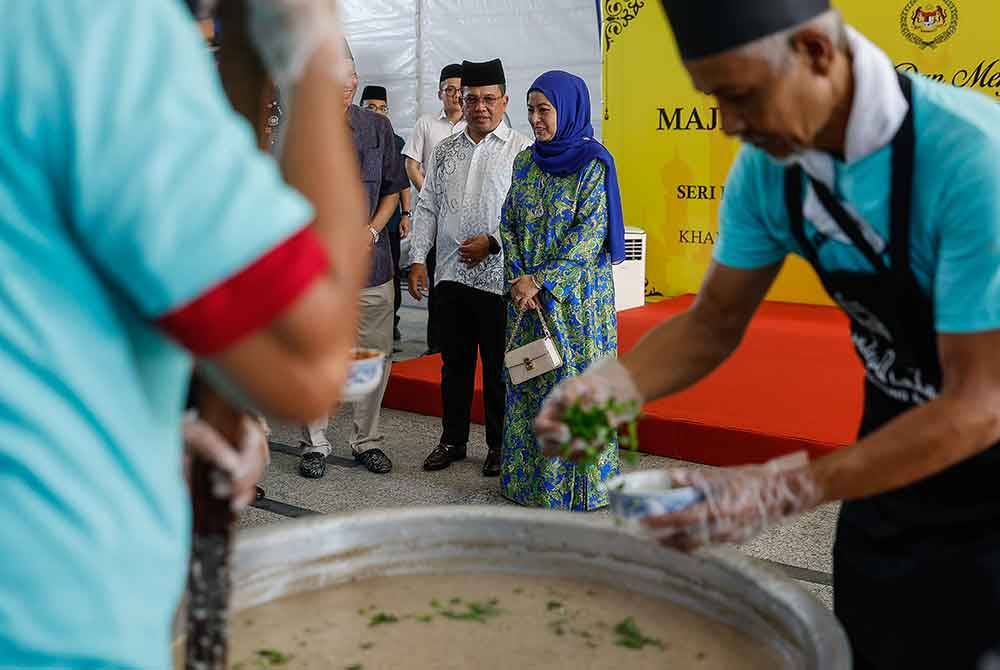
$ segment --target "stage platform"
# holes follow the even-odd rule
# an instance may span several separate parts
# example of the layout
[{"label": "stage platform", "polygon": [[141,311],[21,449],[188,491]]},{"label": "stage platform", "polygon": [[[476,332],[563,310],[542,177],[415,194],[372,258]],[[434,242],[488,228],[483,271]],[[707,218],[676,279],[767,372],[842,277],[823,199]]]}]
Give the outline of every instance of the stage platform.
[{"label": "stage platform", "polygon": [[[738,351],[718,371],[694,387],[669,399],[647,404],[640,425],[641,450],[652,454],[713,465],[731,465],[760,462],[805,448],[815,457],[852,442],[861,415],[863,372],[851,349],[847,318],[834,308],[767,302],[756,315]],[[441,416],[440,379],[441,357],[429,356],[394,364],[384,406],[431,416]],[[689,307],[693,298],[686,296],[619,313],[620,351],[628,351],[649,329]],[[472,420],[483,422],[481,384],[478,377]]]}]

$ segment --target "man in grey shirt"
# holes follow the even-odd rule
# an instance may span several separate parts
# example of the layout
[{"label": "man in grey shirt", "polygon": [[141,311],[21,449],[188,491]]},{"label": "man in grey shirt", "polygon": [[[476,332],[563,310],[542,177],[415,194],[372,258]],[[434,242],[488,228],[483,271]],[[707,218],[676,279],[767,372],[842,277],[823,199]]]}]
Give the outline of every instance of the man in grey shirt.
[{"label": "man in grey shirt", "polygon": [[[373,473],[388,473],[393,464],[384,452],[375,446],[383,440],[379,427],[381,405],[390,372],[393,341],[393,314],[394,310],[393,263],[389,237],[384,230],[399,204],[401,191],[410,187],[402,159],[396,145],[394,132],[389,119],[352,104],[359,84],[349,47],[348,59],[352,75],[344,90],[344,102],[359,162],[364,190],[368,200],[370,215],[368,227],[372,242],[371,271],[366,287],[361,291],[358,346],[382,351],[388,357],[378,391],[353,405],[353,425],[350,444],[354,457]],[[306,478],[320,478],[325,474],[327,458],[333,449],[325,433],[330,417],[324,417],[315,422],[303,427],[299,473]]]}]

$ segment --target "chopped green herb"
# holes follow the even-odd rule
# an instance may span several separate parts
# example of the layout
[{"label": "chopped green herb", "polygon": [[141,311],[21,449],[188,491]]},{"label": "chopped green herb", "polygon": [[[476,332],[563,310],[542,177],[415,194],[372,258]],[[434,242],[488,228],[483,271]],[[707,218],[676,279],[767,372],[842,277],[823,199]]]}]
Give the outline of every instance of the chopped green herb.
[{"label": "chopped green herb", "polygon": [[392,623],[396,623],[400,620],[394,615],[383,612],[380,612],[371,617],[369,622],[369,626],[374,626]]},{"label": "chopped green herb", "polygon": [[458,604],[462,603],[461,598],[455,597],[450,599],[450,604]]},{"label": "chopped green herb", "polygon": [[245,666],[245,663],[241,662],[240,662],[233,665],[232,670],[244,670]]},{"label": "chopped green herb", "polygon": [[432,608],[439,609],[443,606],[437,598],[431,600],[430,604]]},{"label": "chopped green herb", "polygon": [[628,617],[615,627],[615,631],[619,636],[616,645],[635,650],[640,650],[647,646],[656,646],[663,650],[663,645],[658,639],[645,637],[640,630],[632,617]]},{"label": "chopped green herb", "polygon": [[563,603],[556,601],[549,601],[547,604],[547,610],[550,611],[558,610],[563,608]]},{"label": "chopped green herb", "polygon": [[569,622],[569,618],[563,617],[559,619],[548,623],[548,626],[552,632],[558,636],[562,636],[565,635],[566,631],[564,626]]},{"label": "chopped green herb", "polygon": [[371,642],[365,642],[360,645],[360,648],[364,650],[368,650],[372,648],[375,644]]},{"label": "chopped green herb", "polygon": [[265,661],[270,664],[271,667],[284,665],[290,661],[292,657],[274,649],[263,649],[255,651],[259,660]]},{"label": "chopped green herb", "polygon": [[586,645],[588,648],[595,649],[598,647],[598,644],[591,640],[586,640]]},{"label": "chopped green herb", "polygon": [[354,664],[345,667],[345,670],[364,670],[364,669],[363,665],[359,664]]},{"label": "chopped green herb", "polygon": [[465,603],[466,607],[466,611],[443,610],[439,613],[444,617],[455,620],[460,620],[477,621],[485,623],[487,619],[498,616],[504,612],[497,607],[498,601],[492,600],[487,603],[471,602]]},{"label": "chopped green herb", "polygon": [[433,615],[426,614],[416,616],[416,621],[424,623],[430,623],[433,619]]},{"label": "chopped green herb", "polygon": [[[618,433],[611,417],[637,414],[637,408],[635,402],[623,403],[610,400],[602,406],[593,406],[585,410],[577,404],[566,408],[563,419],[570,432],[571,438],[562,448],[564,457],[570,454],[570,444],[575,440],[581,440],[592,445],[608,445]],[[635,452],[638,448],[637,420],[631,420],[626,426],[627,434],[620,437],[619,444]],[[579,460],[582,465],[595,465],[604,447],[591,446],[584,449],[584,456]],[[637,454],[625,455],[626,460],[637,459]]]},{"label": "chopped green herb", "polygon": [[513,589],[513,593],[516,594],[520,595],[521,594],[525,591],[524,590],[523,588],[518,587]]}]

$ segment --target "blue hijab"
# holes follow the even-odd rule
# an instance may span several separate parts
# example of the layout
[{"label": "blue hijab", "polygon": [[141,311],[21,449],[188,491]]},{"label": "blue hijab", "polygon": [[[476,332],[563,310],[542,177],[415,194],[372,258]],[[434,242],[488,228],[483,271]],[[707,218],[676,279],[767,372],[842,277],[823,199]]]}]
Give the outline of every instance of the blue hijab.
[{"label": "blue hijab", "polygon": [[596,158],[605,165],[605,183],[608,201],[608,222],[607,245],[613,263],[621,263],[625,258],[625,230],[618,179],[614,159],[608,150],[594,138],[594,131],[591,120],[591,105],[588,87],[583,79],[564,71],[549,71],[537,78],[528,92],[538,91],[545,95],[557,111],[557,129],[554,138],[547,142],[535,142],[532,148],[533,160],[543,172],[556,176],[566,176],[576,173]]}]

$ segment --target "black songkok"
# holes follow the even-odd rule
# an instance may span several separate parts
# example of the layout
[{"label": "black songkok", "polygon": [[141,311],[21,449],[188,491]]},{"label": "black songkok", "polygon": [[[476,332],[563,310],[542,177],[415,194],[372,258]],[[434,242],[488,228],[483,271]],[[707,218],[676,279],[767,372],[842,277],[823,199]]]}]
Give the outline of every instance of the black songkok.
[{"label": "black songkok", "polygon": [[381,86],[366,86],[363,90],[361,98],[362,101],[372,100],[383,101],[387,102],[388,101],[386,88]]},{"label": "black songkok", "polygon": [[448,79],[455,78],[462,79],[462,64],[449,64],[442,69],[439,82],[443,82]]},{"label": "black songkok", "polygon": [[474,87],[496,85],[506,85],[504,70],[500,59],[495,59],[490,61],[480,63],[467,61],[463,61],[462,66],[462,83],[463,87]]},{"label": "black songkok", "polygon": [[662,0],[683,60],[694,60],[719,54],[802,24],[831,9],[830,0]]}]

